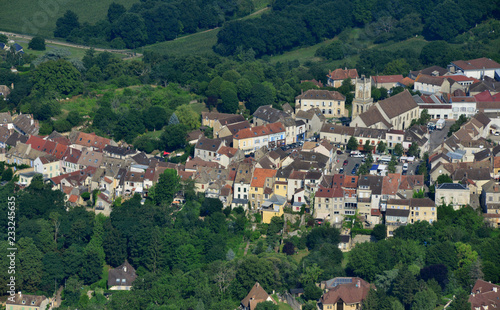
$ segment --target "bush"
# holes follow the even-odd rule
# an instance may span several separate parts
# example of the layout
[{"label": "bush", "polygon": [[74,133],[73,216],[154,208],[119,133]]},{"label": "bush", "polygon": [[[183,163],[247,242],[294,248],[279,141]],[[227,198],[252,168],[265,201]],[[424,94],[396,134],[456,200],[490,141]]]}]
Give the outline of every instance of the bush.
[{"label": "bush", "polygon": [[28,46],[29,49],[41,51],[46,50],[45,41],[45,39],[39,36],[35,36],[37,37],[32,38]]}]

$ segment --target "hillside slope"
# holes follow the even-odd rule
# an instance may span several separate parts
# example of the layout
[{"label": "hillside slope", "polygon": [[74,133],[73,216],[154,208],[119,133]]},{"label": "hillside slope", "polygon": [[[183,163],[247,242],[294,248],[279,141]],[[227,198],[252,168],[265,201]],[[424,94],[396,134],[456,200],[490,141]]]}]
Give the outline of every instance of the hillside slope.
[{"label": "hillside slope", "polygon": [[29,34],[39,34],[46,37],[53,37],[53,31],[56,25],[56,20],[64,14],[68,10],[74,11],[79,17],[80,23],[88,22],[94,23],[106,17],[109,5],[114,2],[124,5],[128,9],[135,3],[141,2],[138,0],[88,0],[84,1],[68,0],[50,0],[44,1],[18,0],[16,1],[3,1],[2,6],[2,10],[0,10],[0,30]]}]

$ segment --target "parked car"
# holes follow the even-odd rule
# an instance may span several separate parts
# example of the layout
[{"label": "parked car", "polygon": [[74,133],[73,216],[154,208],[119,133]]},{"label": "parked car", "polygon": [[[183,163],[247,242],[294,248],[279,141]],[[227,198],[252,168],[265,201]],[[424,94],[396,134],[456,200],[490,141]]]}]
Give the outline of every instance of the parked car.
[{"label": "parked car", "polygon": [[344,160],[343,165],[344,166],[348,165],[348,160],[346,160],[348,159]]},{"label": "parked car", "polygon": [[339,170],[339,174],[343,174],[344,173],[344,169],[342,166]]},{"label": "parked car", "polygon": [[360,164],[358,163],[356,163],[354,167],[354,169],[355,169],[359,168]]},{"label": "parked car", "polygon": [[357,170],[358,169],[354,168],[351,173],[353,175],[355,175],[357,171]]}]

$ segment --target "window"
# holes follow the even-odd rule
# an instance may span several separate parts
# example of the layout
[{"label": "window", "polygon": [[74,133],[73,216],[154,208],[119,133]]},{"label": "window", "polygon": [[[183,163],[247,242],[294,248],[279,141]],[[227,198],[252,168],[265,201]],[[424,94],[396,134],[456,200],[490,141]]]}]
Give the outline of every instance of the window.
[{"label": "window", "polygon": [[278,186],[277,184],[276,189],[279,189],[279,185]]}]

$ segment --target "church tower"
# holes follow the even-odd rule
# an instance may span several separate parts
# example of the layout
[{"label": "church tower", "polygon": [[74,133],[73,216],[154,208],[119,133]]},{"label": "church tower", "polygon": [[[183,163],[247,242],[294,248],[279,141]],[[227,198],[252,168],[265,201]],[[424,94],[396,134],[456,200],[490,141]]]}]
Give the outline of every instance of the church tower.
[{"label": "church tower", "polygon": [[366,78],[363,74],[360,78],[356,78],[355,87],[355,98],[353,99],[352,110],[352,120],[360,114],[368,110],[373,104],[373,100],[371,97],[371,78]]}]

